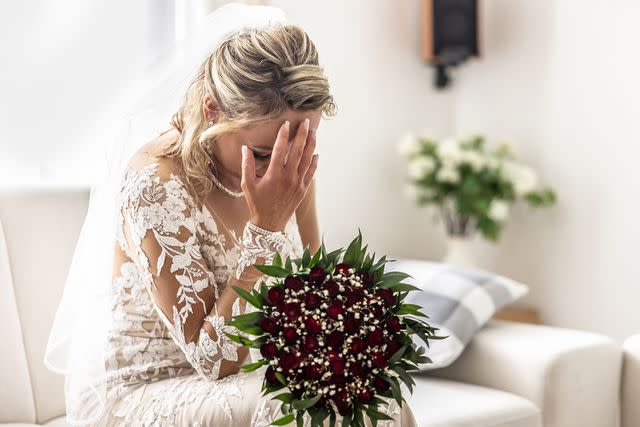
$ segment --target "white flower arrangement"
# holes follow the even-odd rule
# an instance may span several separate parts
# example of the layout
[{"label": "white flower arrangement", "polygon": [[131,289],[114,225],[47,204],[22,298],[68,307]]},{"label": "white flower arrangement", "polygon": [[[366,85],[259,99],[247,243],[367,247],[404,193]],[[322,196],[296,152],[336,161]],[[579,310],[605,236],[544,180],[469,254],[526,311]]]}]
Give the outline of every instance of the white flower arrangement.
[{"label": "white flower arrangement", "polygon": [[510,205],[518,200],[522,200],[535,207],[550,206],[556,202],[556,193],[549,187],[539,188],[539,180],[535,171],[530,167],[515,161],[513,145],[509,142],[503,142],[494,147],[488,147],[484,137],[478,134],[463,138],[450,137],[440,141],[428,136],[418,136],[412,133],[405,133],[397,142],[398,153],[408,160],[408,172],[409,180],[404,189],[405,196],[419,205],[434,205],[438,207],[445,221],[448,235],[467,235],[478,229],[485,238],[494,241],[498,239],[501,230],[509,215]]}]

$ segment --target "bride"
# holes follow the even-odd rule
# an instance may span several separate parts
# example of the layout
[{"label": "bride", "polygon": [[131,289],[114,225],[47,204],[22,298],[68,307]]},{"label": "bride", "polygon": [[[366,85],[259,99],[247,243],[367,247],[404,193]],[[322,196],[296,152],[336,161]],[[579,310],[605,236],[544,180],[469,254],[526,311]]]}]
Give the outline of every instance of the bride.
[{"label": "bride", "polygon": [[[72,423],[111,426],[263,426],[279,418],[279,402],[261,394],[262,370],[240,374],[239,367],[249,361],[248,351],[225,336],[234,329],[224,323],[247,308],[230,285],[250,289],[263,274],[251,265],[269,263],[276,252],[298,258],[307,244],[313,253],[321,246],[315,210],[314,175],[318,166],[316,133],[322,115],[333,116],[336,108],[314,44],[299,26],[285,23],[278,8],[231,4],[214,11],[218,23],[253,15],[261,25],[247,25],[218,41],[200,63],[166,129],[137,148],[119,169],[113,232],[102,223],[103,234],[110,234],[108,249],[111,274],[102,307],[94,305],[100,298],[84,301],[65,288],[66,305],[61,303],[47,349],[46,366],[66,375],[67,420]],[[406,403],[401,409],[392,400],[387,412],[395,419],[389,425],[415,426],[415,421]],[[71,322],[62,307],[84,305],[84,313],[108,311],[102,326],[78,315]],[[78,244],[67,287],[80,275],[82,258],[89,252],[84,244]],[[85,367],[97,359],[96,371]],[[90,207],[85,226],[96,211]],[[278,18],[266,25],[267,17]],[[82,286],[93,279],[85,276]]]}]

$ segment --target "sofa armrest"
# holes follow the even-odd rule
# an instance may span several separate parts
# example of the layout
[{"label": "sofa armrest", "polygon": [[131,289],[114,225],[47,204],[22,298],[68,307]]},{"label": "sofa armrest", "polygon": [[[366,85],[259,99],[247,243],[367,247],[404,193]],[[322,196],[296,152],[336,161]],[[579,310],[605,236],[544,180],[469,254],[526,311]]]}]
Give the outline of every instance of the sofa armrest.
[{"label": "sofa armrest", "polygon": [[593,333],[562,328],[494,320],[490,320],[474,337],[462,354],[451,366],[426,372],[431,375],[503,390],[529,399],[542,410],[544,427],[573,427],[584,426],[617,427],[620,416],[619,394],[622,353],[619,345],[606,336]]},{"label": "sofa armrest", "polygon": [[632,427],[640,425],[640,405],[637,404],[640,400],[640,334],[627,338],[623,344],[624,356],[624,361],[622,379],[622,427]]}]

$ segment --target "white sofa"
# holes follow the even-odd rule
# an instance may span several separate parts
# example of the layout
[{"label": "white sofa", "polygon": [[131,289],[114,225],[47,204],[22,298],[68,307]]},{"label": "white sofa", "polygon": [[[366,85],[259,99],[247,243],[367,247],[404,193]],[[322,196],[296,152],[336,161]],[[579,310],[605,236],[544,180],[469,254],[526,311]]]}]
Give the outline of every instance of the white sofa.
[{"label": "white sofa", "polygon": [[622,427],[636,427],[640,426],[640,334],[628,338],[623,344],[624,357],[622,381]]},{"label": "white sofa", "polygon": [[[417,387],[409,402],[421,426],[445,427],[617,427],[619,420],[619,394],[622,351],[611,339],[597,334],[565,329],[492,320],[479,331],[461,357],[451,366],[416,376]],[[0,191],[0,252],[0,330],[4,349],[0,354],[0,426],[23,425],[65,425],[64,414],[63,379],[44,368],[43,357],[47,338],[88,202],[88,192],[37,190],[12,192]]]}]

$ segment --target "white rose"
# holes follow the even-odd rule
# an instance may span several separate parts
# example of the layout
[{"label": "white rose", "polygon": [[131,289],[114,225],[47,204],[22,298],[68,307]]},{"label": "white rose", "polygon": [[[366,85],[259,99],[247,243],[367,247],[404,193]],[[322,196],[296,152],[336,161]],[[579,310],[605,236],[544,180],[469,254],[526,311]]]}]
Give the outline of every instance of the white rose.
[{"label": "white rose", "polygon": [[509,207],[508,203],[502,200],[495,199],[491,201],[489,208],[488,215],[493,221],[501,222],[507,219],[509,212]]},{"label": "white rose", "polygon": [[457,168],[454,164],[448,163],[444,163],[442,167],[439,170],[436,175],[436,179],[441,182],[446,183],[455,183],[459,182],[460,178]]},{"label": "white rose", "polygon": [[447,138],[438,144],[436,150],[439,156],[443,161],[447,161],[451,163],[458,163],[460,160],[462,151],[459,143],[456,139],[452,138]]},{"label": "white rose", "polygon": [[418,179],[422,178],[430,173],[434,170],[435,166],[435,161],[430,157],[425,157],[421,156],[413,159],[409,162],[409,175],[413,178]]},{"label": "white rose", "polygon": [[529,192],[533,191],[537,185],[537,175],[532,168],[509,161],[508,161],[503,164],[503,172],[506,178],[512,183],[515,192],[517,196],[522,196]]},{"label": "white rose", "polygon": [[420,153],[421,145],[417,137],[413,133],[407,132],[398,140],[397,146],[397,150],[400,155],[404,157],[410,157],[415,154]]},{"label": "white rose", "polygon": [[465,150],[461,152],[461,163],[465,163],[470,165],[472,169],[477,172],[481,170],[487,163],[486,158],[477,152],[470,150]]}]

